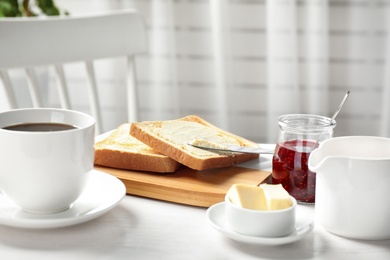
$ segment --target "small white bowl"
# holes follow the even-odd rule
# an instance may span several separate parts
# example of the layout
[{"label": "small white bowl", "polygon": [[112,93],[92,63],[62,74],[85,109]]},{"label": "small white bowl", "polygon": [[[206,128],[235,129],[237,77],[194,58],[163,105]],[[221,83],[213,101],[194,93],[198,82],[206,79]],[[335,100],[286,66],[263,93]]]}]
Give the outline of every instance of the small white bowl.
[{"label": "small white bowl", "polygon": [[243,208],[232,203],[229,198],[225,195],[225,208],[227,224],[234,231],[244,235],[262,237],[282,237],[291,234],[295,229],[295,213],[297,202],[294,198],[290,196],[292,201],[292,206],[288,208],[280,210],[272,210],[268,211],[248,209]]}]

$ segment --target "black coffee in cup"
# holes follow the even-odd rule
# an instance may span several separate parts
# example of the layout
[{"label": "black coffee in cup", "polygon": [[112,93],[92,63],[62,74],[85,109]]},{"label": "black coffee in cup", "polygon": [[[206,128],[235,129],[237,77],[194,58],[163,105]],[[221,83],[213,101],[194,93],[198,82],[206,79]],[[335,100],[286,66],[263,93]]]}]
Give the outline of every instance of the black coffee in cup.
[{"label": "black coffee in cup", "polygon": [[40,132],[61,131],[74,129],[78,128],[72,125],[59,123],[52,123],[48,122],[50,123],[26,123],[13,125],[5,127],[3,127],[3,129],[17,131]]}]

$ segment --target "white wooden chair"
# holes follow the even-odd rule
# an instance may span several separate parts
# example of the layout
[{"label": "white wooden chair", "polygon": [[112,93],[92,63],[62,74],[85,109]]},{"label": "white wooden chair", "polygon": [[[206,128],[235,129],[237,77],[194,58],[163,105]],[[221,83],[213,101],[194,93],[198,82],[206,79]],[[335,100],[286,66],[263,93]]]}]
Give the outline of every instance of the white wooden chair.
[{"label": "white wooden chair", "polygon": [[88,89],[91,113],[96,119],[97,133],[101,133],[102,127],[101,111],[97,91],[97,85],[93,62],[97,59],[117,57],[127,57],[127,101],[129,122],[138,120],[138,114],[137,93],[134,66],[134,58],[136,54],[143,53],[146,49],[146,35],[144,22],[140,14],[133,10],[111,12],[104,14],[97,14],[85,16],[48,17],[30,18],[10,18],[0,19],[0,73],[5,89],[6,97],[11,109],[18,108],[13,88],[8,71],[15,68],[23,68],[26,72],[33,107],[42,107],[42,102],[34,67],[54,66],[58,83],[58,93],[62,108],[72,109],[67,88],[67,80],[62,66],[66,63],[84,61],[86,66],[86,74],[89,80]]}]

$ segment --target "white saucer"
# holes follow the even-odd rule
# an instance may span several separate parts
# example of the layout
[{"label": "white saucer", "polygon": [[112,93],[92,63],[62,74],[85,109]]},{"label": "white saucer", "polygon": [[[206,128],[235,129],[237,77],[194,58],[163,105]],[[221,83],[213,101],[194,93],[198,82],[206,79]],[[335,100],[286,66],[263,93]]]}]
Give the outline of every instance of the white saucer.
[{"label": "white saucer", "polygon": [[55,228],[68,226],[82,223],[91,220],[100,216],[112,209],[122,200],[126,193],[126,189],[124,185],[120,180],[113,176],[99,171],[93,170],[90,174],[88,183],[85,189],[78,199],[73,204],[70,209],[59,213],[43,215],[27,213],[21,210],[7,198],[4,194],[0,193],[0,225],[3,225],[22,228]]},{"label": "white saucer", "polygon": [[214,228],[229,238],[236,241],[246,243],[260,245],[279,245],[291,243],[299,240],[312,231],[314,224],[312,218],[306,214],[300,214],[300,212],[297,208],[296,223],[296,230],[291,234],[287,236],[283,237],[272,238],[249,236],[237,233],[231,230],[228,226],[225,220],[225,202],[221,202],[212,206],[207,210],[206,214],[209,221]]}]

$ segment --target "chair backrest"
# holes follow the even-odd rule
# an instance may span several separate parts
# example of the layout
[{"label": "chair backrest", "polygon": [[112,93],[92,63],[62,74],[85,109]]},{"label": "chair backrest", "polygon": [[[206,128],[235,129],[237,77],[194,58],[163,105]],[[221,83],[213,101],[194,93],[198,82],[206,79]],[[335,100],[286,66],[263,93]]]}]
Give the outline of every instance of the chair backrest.
[{"label": "chair backrest", "polygon": [[97,87],[93,61],[99,59],[126,56],[127,60],[127,89],[128,117],[129,121],[138,121],[138,110],[136,84],[134,65],[134,56],[146,51],[146,35],[144,22],[141,15],[134,10],[126,10],[94,15],[80,16],[22,18],[6,18],[0,19],[0,73],[5,89],[6,96],[11,108],[17,108],[16,100],[8,70],[16,68],[25,68],[32,101],[34,107],[42,107],[41,95],[35,73],[34,67],[39,66],[53,65],[58,79],[59,95],[62,108],[71,109],[63,65],[70,62],[85,62],[88,80],[89,100],[91,107],[91,114],[96,117],[98,134],[102,130],[101,114],[97,92]]}]

